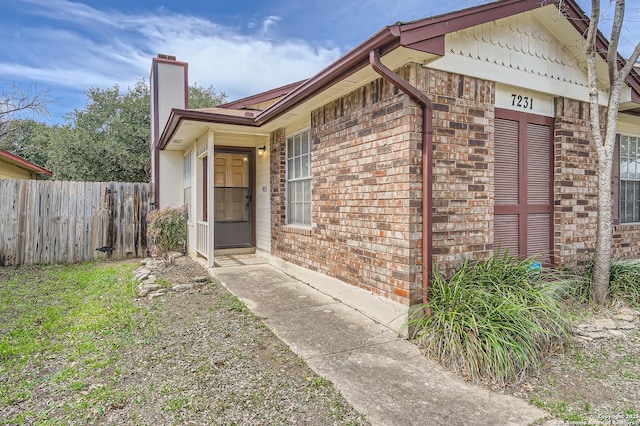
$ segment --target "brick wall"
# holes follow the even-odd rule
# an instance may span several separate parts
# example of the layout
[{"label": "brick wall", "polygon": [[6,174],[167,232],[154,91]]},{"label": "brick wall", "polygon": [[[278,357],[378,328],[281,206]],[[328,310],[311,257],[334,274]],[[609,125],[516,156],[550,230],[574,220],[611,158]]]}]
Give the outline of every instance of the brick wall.
[{"label": "brick wall", "polygon": [[[422,251],[421,167],[422,132],[421,108],[396,88],[382,79],[378,80],[314,111],[311,118],[312,138],[312,228],[308,229],[287,226],[285,214],[284,148],[285,136],[281,131],[273,135],[271,143],[272,179],[272,254],[307,268],[318,271],[404,304],[418,303],[421,297]],[[491,178],[493,171],[493,109],[495,90],[493,83],[424,68],[413,63],[397,71],[401,76],[430,96],[434,103],[434,228],[434,258],[436,267],[449,267],[464,258],[490,253],[493,242],[493,188]]]},{"label": "brick wall", "polygon": [[586,259],[589,253],[594,248],[597,218],[596,199],[597,195],[596,154],[590,142],[589,111],[588,103],[562,98],[557,98],[554,127],[554,261],[560,265],[567,264]]},{"label": "brick wall", "polygon": [[284,168],[285,136],[282,130],[273,134],[271,139],[272,183],[272,254],[291,262],[341,280],[406,305],[419,301],[421,292],[421,207],[421,130],[422,118],[421,109],[405,95],[381,78],[311,112],[312,149],[312,227],[308,229],[286,225]]},{"label": "brick wall", "polygon": [[[597,162],[595,150],[590,141],[589,107],[587,103],[563,98],[556,98],[556,107],[554,150],[554,166],[555,170],[554,195],[555,200],[554,249],[555,260],[558,265],[572,264],[578,261],[586,260],[595,247],[597,220]],[[613,227],[613,259],[631,258],[640,256],[640,224],[620,224]]]},{"label": "brick wall", "polygon": [[463,258],[483,257],[492,252],[493,243],[493,173],[494,155],[493,140],[495,85],[491,82],[460,75],[417,67],[415,85],[430,96],[434,105],[433,120],[433,248],[434,268],[446,269],[456,266]]},{"label": "brick wall", "polygon": [[[422,271],[421,151],[422,147],[421,108],[396,88],[381,78],[311,112],[312,153],[312,227],[304,228],[286,225],[285,132],[281,129],[271,135],[272,254],[304,267],[330,276],[407,305],[420,302]],[[433,100],[433,248],[434,268],[451,269],[465,258],[485,257],[493,251],[494,104],[496,87],[492,82],[425,68],[413,64],[396,71]],[[588,105],[582,102],[557,98],[554,136],[554,254],[557,264],[566,264],[587,256],[595,241],[596,195],[595,155],[589,141]],[[640,225],[619,225],[614,228],[615,255],[640,255]]]}]

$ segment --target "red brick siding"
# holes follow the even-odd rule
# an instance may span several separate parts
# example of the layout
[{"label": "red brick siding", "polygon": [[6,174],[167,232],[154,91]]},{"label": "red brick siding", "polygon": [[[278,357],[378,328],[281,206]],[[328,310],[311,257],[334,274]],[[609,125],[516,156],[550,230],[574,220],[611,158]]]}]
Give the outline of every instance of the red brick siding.
[{"label": "red brick siding", "polygon": [[[597,162],[595,150],[590,141],[589,107],[587,103],[558,97],[556,103],[554,150],[555,184],[555,225],[554,248],[555,261],[559,265],[572,264],[578,261],[586,260],[595,247],[597,220]],[[640,256],[640,224],[620,224],[613,227],[613,259],[631,258]]]},{"label": "red brick siding", "polygon": [[[312,153],[312,228],[286,226],[285,133],[281,128],[271,136],[272,255],[407,305],[420,302],[422,271],[421,151],[422,147],[421,108],[397,89],[381,78],[311,112]],[[483,257],[493,252],[494,186],[494,121],[495,83],[409,64],[397,72],[433,100],[433,249],[434,267],[444,269],[455,267],[464,258]],[[588,107],[585,103],[557,98],[554,128],[554,256],[557,264],[565,264],[587,255],[595,240],[596,194],[595,155],[589,141]],[[636,256],[640,255],[640,229],[639,225],[617,225],[614,230],[615,255]]]},{"label": "red brick siding", "polygon": [[416,86],[429,94],[433,103],[433,248],[434,268],[448,269],[455,266],[464,258],[482,257],[492,252],[493,244],[493,173],[494,155],[493,140],[495,85],[491,82],[460,75],[418,67]]},{"label": "red brick siding", "polygon": [[421,258],[421,109],[396,88],[379,79],[312,112],[311,119],[312,147],[312,227],[308,231],[285,225],[284,174],[284,134],[272,136],[272,183],[273,197],[272,254],[296,264],[325,274],[406,305],[419,301],[421,282],[421,268],[418,262]]},{"label": "red brick siding", "polygon": [[596,154],[590,142],[589,111],[588,105],[579,101],[562,98],[556,98],[556,114],[554,126],[554,258],[557,265],[569,264],[578,260],[584,260],[593,249],[597,219],[596,199],[597,195]]}]

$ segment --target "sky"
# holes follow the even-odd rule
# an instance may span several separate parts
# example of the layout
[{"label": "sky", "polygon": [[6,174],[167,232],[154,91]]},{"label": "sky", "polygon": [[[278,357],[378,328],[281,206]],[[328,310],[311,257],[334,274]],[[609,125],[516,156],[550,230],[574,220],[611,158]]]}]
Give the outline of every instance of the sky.
[{"label": "sky", "polygon": [[[174,55],[178,60],[189,62],[189,83],[208,87],[212,85],[218,93],[224,92],[230,101],[288,84],[312,76],[385,26],[400,21],[409,21],[487,3],[481,0],[153,0],[0,0],[0,85],[18,84],[25,92],[47,90],[55,101],[49,108],[51,115],[39,119],[51,123],[62,123],[65,114],[85,106],[87,89],[94,87],[105,89],[118,85],[123,90],[134,85],[139,78],[148,81],[152,58],[159,53]],[[640,39],[640,5],[634,0],[628,2],[626,27],[619,51],[628,54]],[[578,0],[584,9],[589,0]],[[603,0],[606,14],[609,1]]]}]

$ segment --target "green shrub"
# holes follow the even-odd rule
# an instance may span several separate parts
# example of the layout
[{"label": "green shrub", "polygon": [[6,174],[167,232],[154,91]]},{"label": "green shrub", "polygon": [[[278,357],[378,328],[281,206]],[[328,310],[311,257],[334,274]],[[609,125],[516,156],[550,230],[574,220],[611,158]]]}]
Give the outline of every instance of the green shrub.
[{"label": "green shrub", "polygon": [[163,209],[151,211],[148,215],[147,219],[148,223],[147,232],[148,243],[152,253],[161,256],[165,256],[172,250],[184,252],[187,240],[187,213],[186,206],[180,207],[167,207]]},{"label": "green shrub", "polygon": [[627,260],[615,262],[611,265],[610,272],[610,293],[615,298],[622,299],[640,309],[640,259]]},{"label": "green shrub", "polygon": [[565,291],[566,281],[558,280],[550,272],[536,273],[532,267],[535,259],[517,260],[505,253],[498,252],[486,261],[465,261],[455,273],[448,279],[436,270],[434,274],[427,305],[431,315],[413,318],[408,324],[415,327],[417,340],[427,354],[436,358],[444,365],[458,371],[472,380],[479,380],[492,384],[506,385],[518,383],[527,372],[536,372],[543,357],[569,336],[569,323],[567,314],[560,299]]},{"label": "green shrub", "polygon": [[[640,309],[640,259],[613,261],[610,268],[610,283],[609,294],[614,299],[623,300],[631,304]],[[575,277],[575,286],[571,295],[577,301],[583,303],[589,303],[591,300],[591,288],[593,276],[594,264],[594,259],[591,255],[588,260],[582,264],[571,268]]]}]

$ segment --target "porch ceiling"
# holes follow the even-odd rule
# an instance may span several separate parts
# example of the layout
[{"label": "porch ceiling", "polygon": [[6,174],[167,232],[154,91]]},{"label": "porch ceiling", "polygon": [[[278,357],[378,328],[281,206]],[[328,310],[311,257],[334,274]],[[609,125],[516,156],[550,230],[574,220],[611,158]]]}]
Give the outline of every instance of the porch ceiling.
[{"label": "porch ceiling", "polygon": [[192,144],[195,139],[210,130],[219,133],[242,135],[251,136],[252,142],[255,136],[269,137],[269,132],[263,128],[215,123],[210,123],[192,120],[181,120],[168,144],[166,145],[165,150],[174,151],[182,151]]}]

